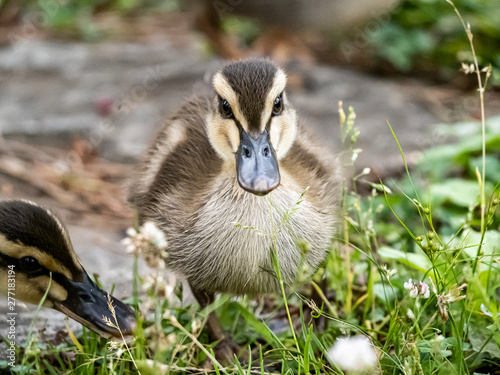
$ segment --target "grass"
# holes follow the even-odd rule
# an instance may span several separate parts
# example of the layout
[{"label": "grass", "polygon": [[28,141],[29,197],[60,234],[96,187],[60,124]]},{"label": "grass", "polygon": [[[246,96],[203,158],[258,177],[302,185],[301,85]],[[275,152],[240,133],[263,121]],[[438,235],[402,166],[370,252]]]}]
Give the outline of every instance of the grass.
[{"label": "grass", "polygon": [[[254,374],[271,372],[284,374],[361,373],[365,370],[342,372],[341,361],[329,361],[329,350],[339,339],[361,335],[369,340],[378,355],[375,367],[364,372],[386,374],[500,374],[500,214],[500,130],[500,118],[490,120],[491,132],[484,116],[484,89],[490,70],[481,70],[475,57],[472,73],[477,74],[483,119],[477,127],[478,134],[468,134],[460,143],[427,151],[420,162],[411,172],[405,162],[406,176],[398,180],[371,182],[366,180],[367,170],[345,182],[340,228],[326,262],[313,277],[286,287],[282,280],[276,248],[270,249],[275,273],[281,282],[281,295],[258,299],[222,297],[205,311],[199,311],[196,305],[183,306],[173,301],[182,299],[182,285],[161,280],[162,264],[157,265],[158,272],[148,280],[141,280],[134,265],[134,296],[130,301],[138,313],[138,328],[133,342],[109,342],[86,329],[59,345],[30,341],[18,350],[23,356],[22,364],[11,369],[13,374],[166,374],[177,373]],[[214,358],[213,346],[203,326],[208,312],[216,311],[224,328],[241,348],[232,365],[221,363]],[[351,108],[346,115],[340,104],[340,127],[346,171],[354,171],[353,165],[359,151],[355,147],[359,131],[355,125],[355,113]],[[303,199],[307,199],[306,191],[286,216],[292,216]],[[425,299],[425,290],[420,281],[429,286],[429,296]],[[463,23],[472,46],[470,27]],[[259,230],[252,226],[241,230]],[[454,124],[453,132],[462,125]],[[139,293],[142,284],[146,293]]]}]

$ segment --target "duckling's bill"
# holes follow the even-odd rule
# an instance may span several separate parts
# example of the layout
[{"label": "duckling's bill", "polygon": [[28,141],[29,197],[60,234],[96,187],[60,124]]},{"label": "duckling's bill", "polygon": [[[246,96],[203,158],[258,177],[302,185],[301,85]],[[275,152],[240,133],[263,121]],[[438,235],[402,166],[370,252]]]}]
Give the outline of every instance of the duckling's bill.
[{"label": "duckling's bill", "polygon": [[[97,286],[89,277],[85,271],[82,282],[69,280],[65,286],[68,292],[68,298],[63,301],[54,301],[54,308],[59,311],[67,315],[78,322],[104,337],[109,337],[111,336],[120,337],[120,330],[123,335],[130,335],[135,328],[136,324],[134,312],[129,306],[111,296],[108,301],[108,294]],[[112,326],[107,324],[105,317],[109,319],[113,325],[117,325],[119,330]],[[114,316],[112,313],[112,308],[114,311]],[[114,317],[116,315],[116,322]]]},{"label": "duckling's bill", "polygon": [[271,143],[269,133],[266,129],[261,133],[254,137],[250,135],[242,128],[240,130],[240,143],[236,155],[236,169],[238,182],[242,188],[256,195],[263,195],[267,194],[276,188],[280,182],[280,176],[278,162],[276,153]]}]

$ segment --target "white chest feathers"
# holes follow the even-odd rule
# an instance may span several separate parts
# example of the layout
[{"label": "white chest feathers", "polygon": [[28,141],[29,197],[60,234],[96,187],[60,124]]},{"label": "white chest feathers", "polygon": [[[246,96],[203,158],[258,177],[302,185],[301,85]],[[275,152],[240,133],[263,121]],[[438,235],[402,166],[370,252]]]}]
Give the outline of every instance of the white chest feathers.
[{"label": "white chest feathers", "polygon": [[[278,284],[271,258],[272,249],[276,249],[279,265],[284,281],[288,283],[293,282],[300,267],[305,263],[311,271],[315,270],[325,257],[334,233],[335,218],[332,212],[321,212],[329,208],[313,206],[307,196],[307,192],[299,191],[283,177],[280,187],[266,196],[260,197],[244,191],[236,184],[234,178],[219,179],[206,203],[197,213],[192,226],[178,243],[178,248],[171,249],[171,267],[184,274],[196,288],[209,291],[252,295],[272,292],[277,290]],[[307,246],[298,246],[299,242]]]}]

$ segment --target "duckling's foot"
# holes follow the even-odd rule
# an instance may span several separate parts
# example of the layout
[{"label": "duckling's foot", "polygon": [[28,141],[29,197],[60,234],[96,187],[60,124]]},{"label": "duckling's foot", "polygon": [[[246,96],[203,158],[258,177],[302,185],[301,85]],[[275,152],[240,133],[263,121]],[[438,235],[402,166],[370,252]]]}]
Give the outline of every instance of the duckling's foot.
[{"label": "duckling's foot", "polygon": [[[214,352],[216,359],[224,363],[228,363],[232,362],[234,358],[234,354],[238,353],[239,347],[228,338],[225,335],[217,317],[214,311],[209,313],[206,324],[211,341],[218,342],[214,348]],[[214,300],[214,294],[205,291],[201,291],[191,287],[193,293],[200,305],[201,309],[203,309],[210,305]]]},{"label": "duckling's foot", "polygon": [[211,340],[218,341],[217,345],[214,348],[214,352],[216,359],[224,363],[231,363],[234,359],[234,355],[238,353],[239,348],[230,338],[226,337],[219,322],[215,312],[211,312],[208,317],[206,323],[209,333]]},{"label": "duckling's foot", "polygon": [[[217,361],[219,366],[225,367],[230,366],[234,363],[234,356],[238,351],[239,347],[235,345],[232,341],[225,338],[221,341],[213,348],[214,356]],[[213,360],[211,358],[207,358],[202,364],[202,368],[208,371],[213,372],[214,368],[215,368]]]},{"label": "duckling's foot", "polygon": [[239,347],[229,339],[225,338],[219,342],[214,348],[214,353],[217,360],[224,364],[232,363],[234,360],[234,355],[238,353]]}]

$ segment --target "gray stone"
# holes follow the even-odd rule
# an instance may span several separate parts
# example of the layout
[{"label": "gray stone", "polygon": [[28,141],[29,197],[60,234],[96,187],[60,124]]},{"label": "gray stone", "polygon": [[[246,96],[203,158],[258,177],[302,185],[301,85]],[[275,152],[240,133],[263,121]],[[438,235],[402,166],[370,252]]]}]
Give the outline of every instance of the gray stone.
[{"label": "gray stone", "polygon": [[[102,156],[115,161],[133,161],[142,153],[163,116],[172,113],[185,97],[193,93],[193,85],[205,77],[207,71],[212,71],[220,62],[204,59],[196,43],[184,48],[169,43],[147,44],[105,43],[93,45],[71,42],[29,40],[19,45],[0,49],[0,131],[6,136],[25,136],[31,141],[63,144],[77,135],[86,139],[99,149]],[[399,151],[387,125],[386,120],[393,126],[405,151],[417,151],[430,135],[429,126],[437,120],[426,108],[416,102],[408,92],[393,81],[374,78],[363,74],[332,67],[317,66],[309,68],[306,74],[313,84],[311,89],[291,90],[290,96],[300,115],[329,147],[338,149],[339,140],[338,117],[338,101],[343,100],[345,111],[351,105],[357,113],[356,125],[362,130],[357,147],[363,149],[358,165],[382,169],[390,164],[399,163]],[[100,116],[96,107],[101,99],[111,101],[111,114],[107,117]]]}]

